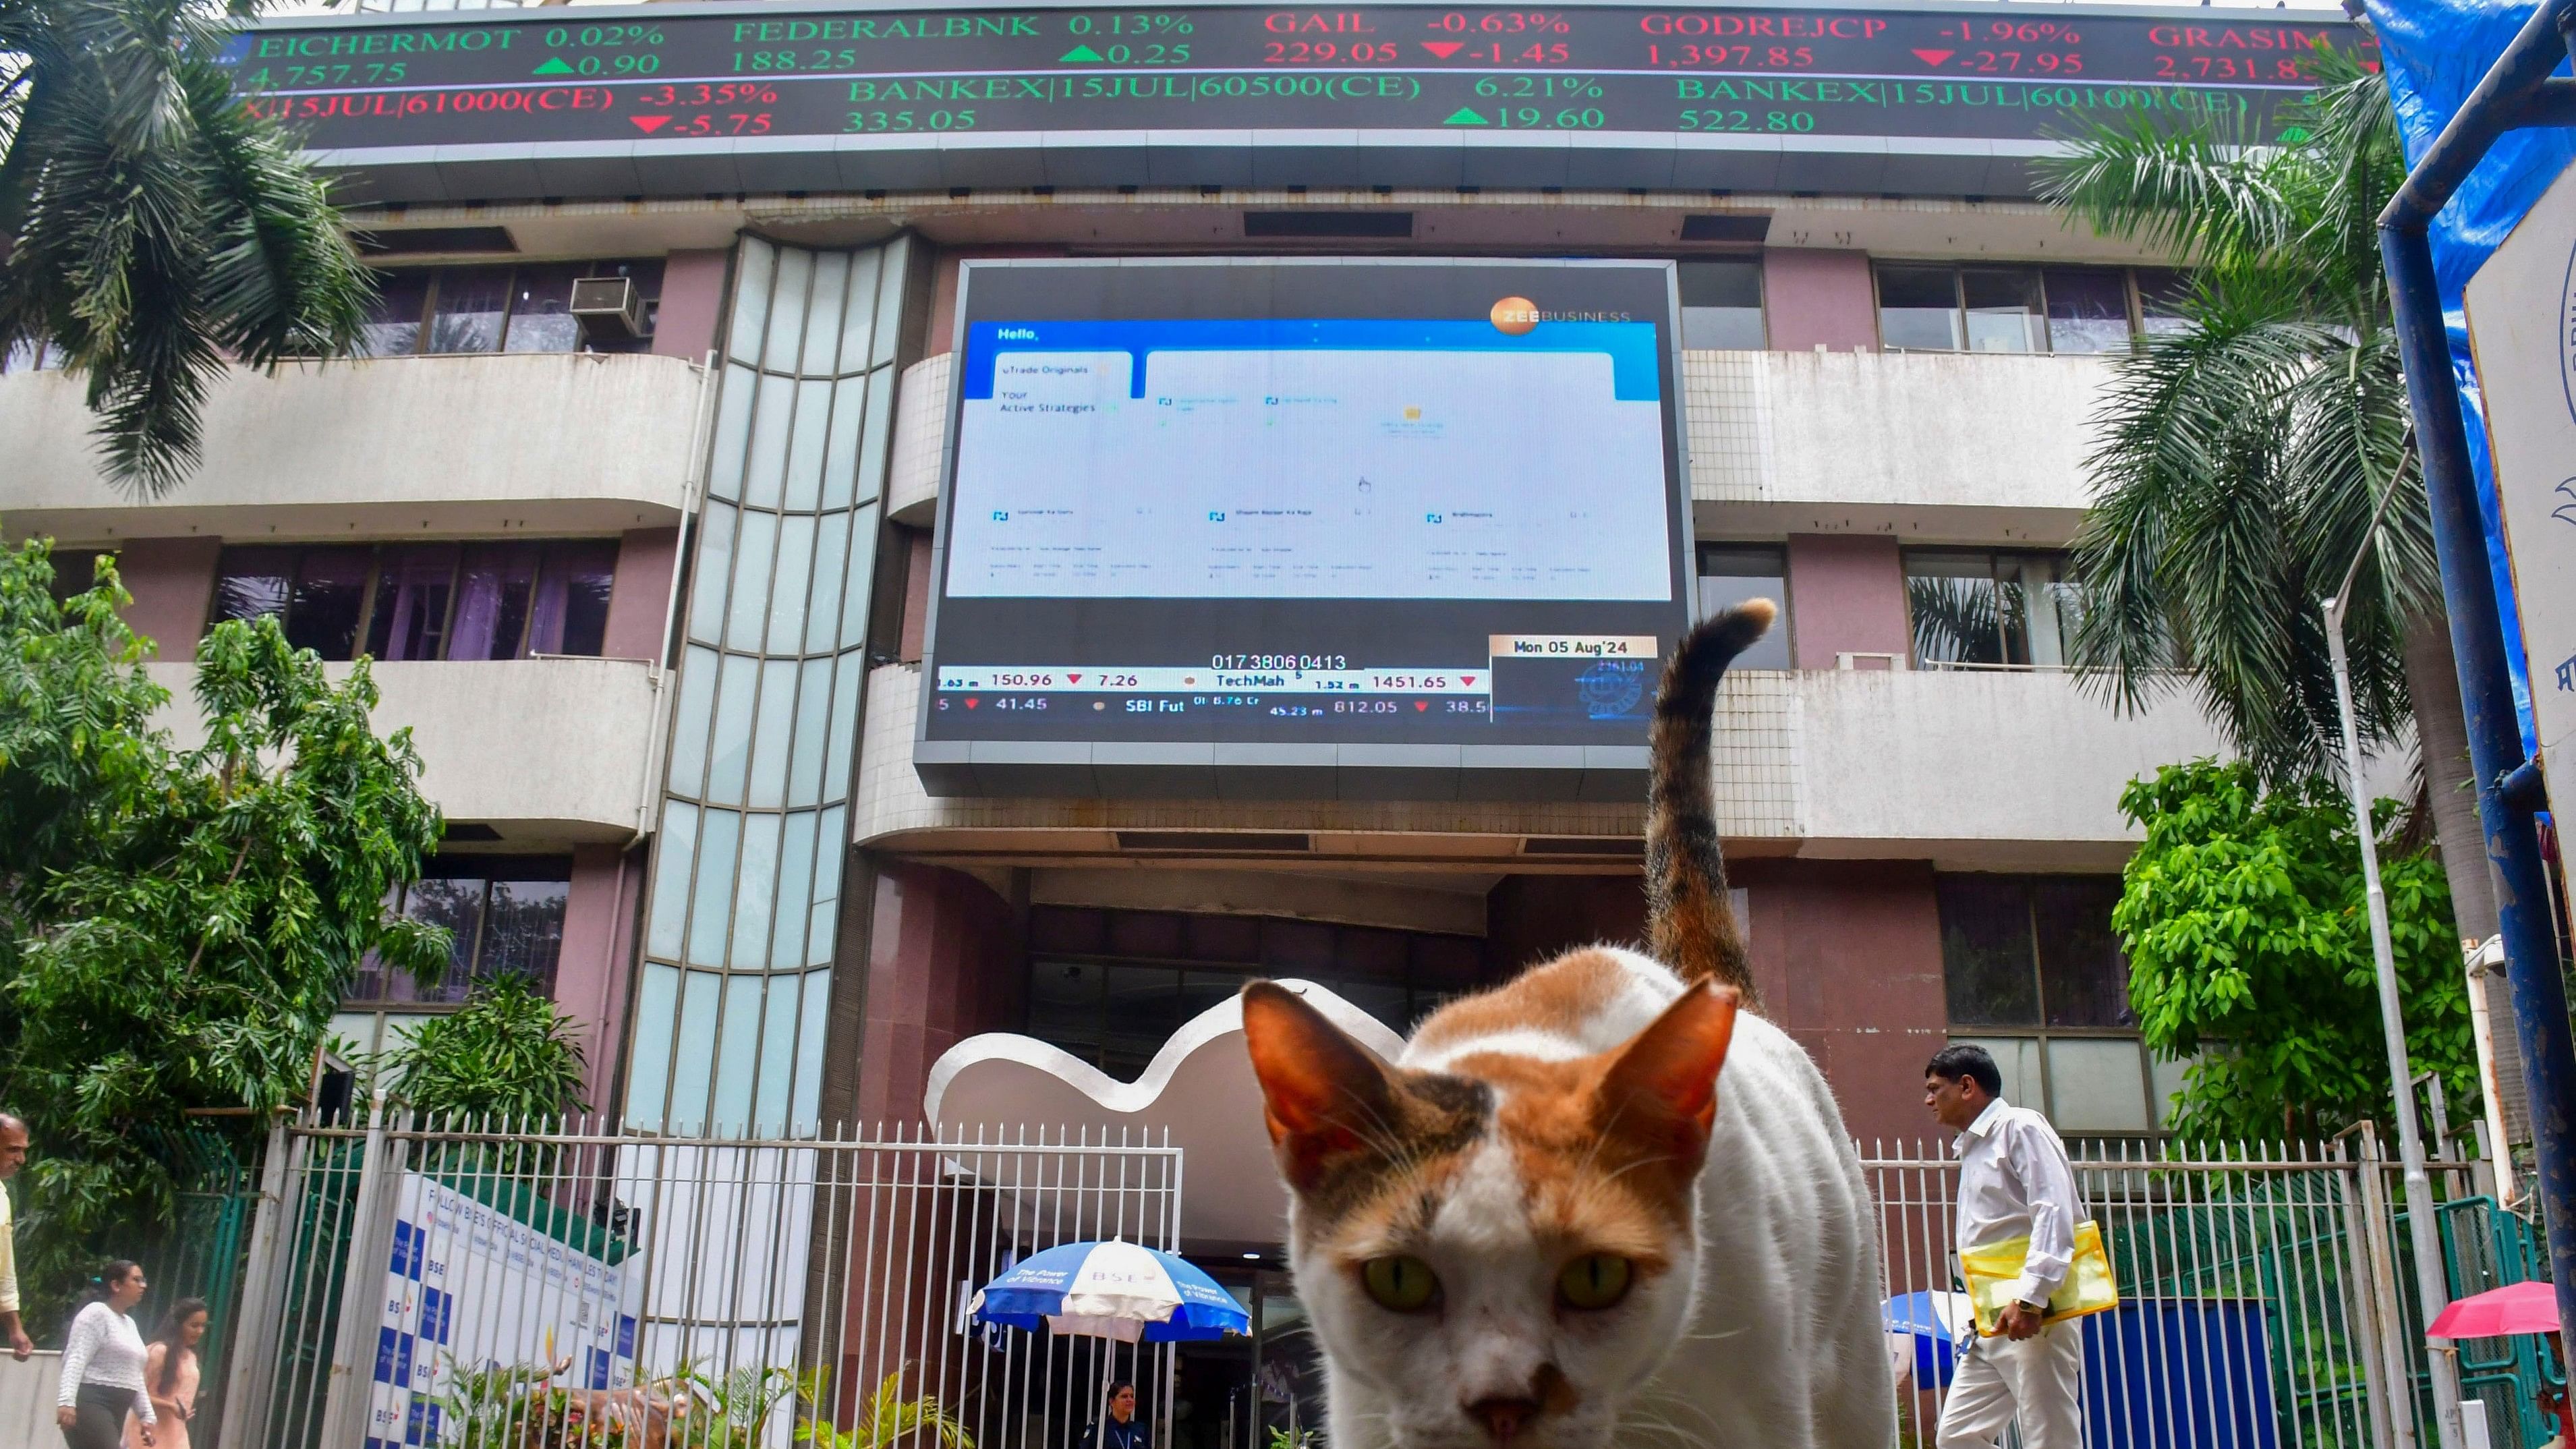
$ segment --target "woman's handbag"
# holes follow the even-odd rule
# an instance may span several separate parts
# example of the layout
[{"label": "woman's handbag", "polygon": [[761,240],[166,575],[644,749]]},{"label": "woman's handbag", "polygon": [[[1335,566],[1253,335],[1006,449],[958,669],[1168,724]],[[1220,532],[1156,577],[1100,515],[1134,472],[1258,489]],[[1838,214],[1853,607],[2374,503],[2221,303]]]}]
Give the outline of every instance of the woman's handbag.
[{"label": "woman's handbag", "polygon": [[[2086,1220],[2076,1225],[2071,1266],[2045,1307],[2043,1323],[2052,1323],[2102,1312],[2118,1305],[2118,1291],[2097,1222]],[[2027,1235],[2002,1242],[1960,1252],[1961,1275],[1971,1301],[1977,1334],[1988,1337],[1998,1334],[2001,1312],[2012,1302],[2012,1285],[2020,1279],[2030,1244]]]}]

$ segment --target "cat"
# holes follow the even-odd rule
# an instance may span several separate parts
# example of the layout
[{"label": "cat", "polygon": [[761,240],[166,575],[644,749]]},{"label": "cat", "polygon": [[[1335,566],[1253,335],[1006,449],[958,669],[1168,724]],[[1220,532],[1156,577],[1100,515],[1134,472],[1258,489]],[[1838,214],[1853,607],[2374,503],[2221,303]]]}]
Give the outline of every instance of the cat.
[{"label": "cat", "polygon": [[1708,619],[1685,638],[1665,668],[1652,729],[1645,870],[1649,907],[1647,951],[1586,947],[1531,968],[1508,985],[1446,1005],[1422,1023],[1390,1068],[1285,987],[1256,981],[1242,994],[1243,1023],[1277,1160],[1290,1190],[1290,1262],[1325,1363],[1330,1449],[1588,1449],[1604,1445],[1881,1449],[1895,1438],[1894,1390],[1882,1318],[1876,1215],[1857,1157],[1821,1073],[1791,1037],[1758,1015],[1746,947],[1729,905],[1711,781],[1711,714],[1725,666],[1770,627],[1776,607],[1755,599]]}]

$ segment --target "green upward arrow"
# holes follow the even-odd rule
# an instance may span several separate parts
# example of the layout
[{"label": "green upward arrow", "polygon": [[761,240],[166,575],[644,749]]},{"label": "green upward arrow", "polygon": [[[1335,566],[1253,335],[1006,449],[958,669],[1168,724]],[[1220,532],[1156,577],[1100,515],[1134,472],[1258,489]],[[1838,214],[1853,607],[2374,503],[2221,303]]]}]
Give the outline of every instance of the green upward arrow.
[{"label": "green upward arrow", "polygon": [[576,72],[560,55],[547,60],[532,72],[536,75],[568,75]]},{"label": "green upward arrow", "polygon": [[1491,124],[1481,114],[1472,108],[1463,107],[1443,121],[1445,125],[1462,125],[1479,126]]},{"label": "green upward arrow", "polygon": [[1077,45],[1074,49],[1059,58],[1061,62],[1101,62],[1103,57],[1086,45]]}]

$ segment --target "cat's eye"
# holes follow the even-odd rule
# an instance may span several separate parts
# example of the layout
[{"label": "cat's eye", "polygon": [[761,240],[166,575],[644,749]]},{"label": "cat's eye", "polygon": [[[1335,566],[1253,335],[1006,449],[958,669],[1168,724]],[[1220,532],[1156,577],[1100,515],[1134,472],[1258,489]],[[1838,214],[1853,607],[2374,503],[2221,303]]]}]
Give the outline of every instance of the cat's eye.
[{"label": "cat's eye", "polygon": [[1403,1255],[1371,1259],[1363,1264],[1361,1274],[1364,1287],[1374,1302],[1392,1311],[1410,1313],[1429,1307],[1438,1291],[1438,1280],[1429,1265],[1417,1257]]},{"label": "cat's eye", "polygon": [[1623,1299],[1631,1284],[1633,1269],[1630,1259],[1613,1254],[1591,1253],[1572,1259],[1561,1269],[1557,1290],[1567,1306],[1583,1311],[1598,1311],[1613,1307]]}]

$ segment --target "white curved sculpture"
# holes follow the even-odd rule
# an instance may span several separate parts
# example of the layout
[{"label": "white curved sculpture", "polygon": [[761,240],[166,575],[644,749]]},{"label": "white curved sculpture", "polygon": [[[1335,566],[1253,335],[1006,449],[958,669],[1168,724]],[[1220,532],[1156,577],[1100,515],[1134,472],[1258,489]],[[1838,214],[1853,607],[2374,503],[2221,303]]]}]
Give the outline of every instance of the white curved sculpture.
[{"label": "white curved sculpture", "polygon": [[[1264,1246],[1282,1240],[1288,1196],[1276,1173],[1262,1111],[1262,1097],[1242,1042],[1240,998],[1230,998],[1186,1023],[1161,1047],[1136,1082],[1122,1083],[1057,1047],[1024,1035],[994,1032],[965,1039],[942,1055],[931,1069],[923,1108],[929,1121],[945,1131],[986,1126],[1015,1131],[1029,1126],[1127,1128],[1162,1134],[1185,1152],[1181,1231],[1187,1244]],[[1281,983],[1305,997],[1367,1048],[1391,1063],[1402,1051],[1402,1038],[1375,1018],[1320,985],[1292,978]]]}]

